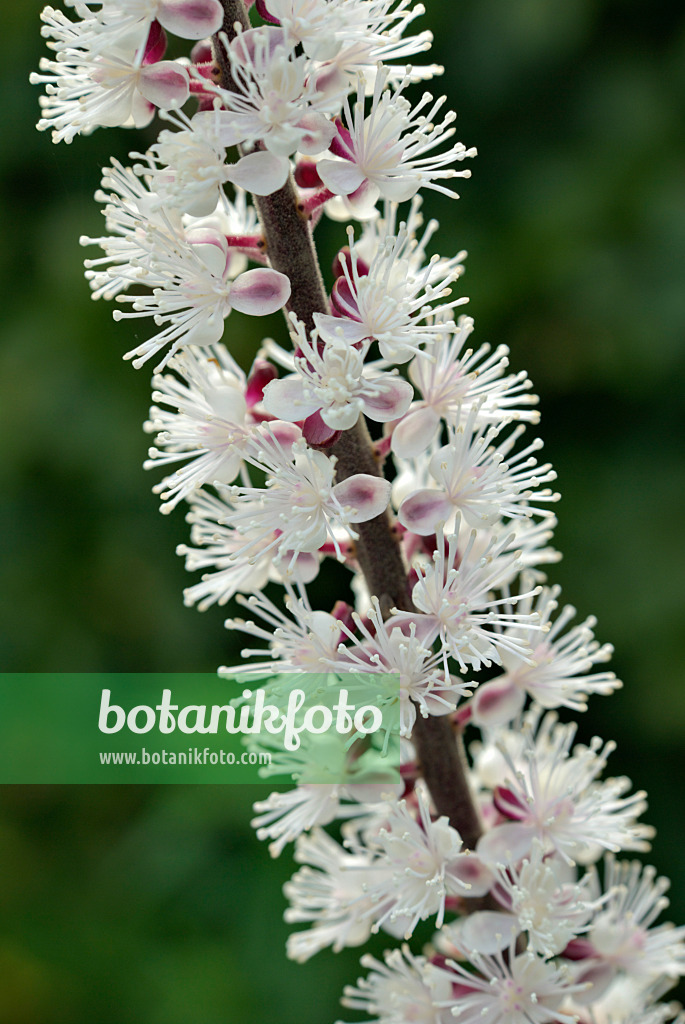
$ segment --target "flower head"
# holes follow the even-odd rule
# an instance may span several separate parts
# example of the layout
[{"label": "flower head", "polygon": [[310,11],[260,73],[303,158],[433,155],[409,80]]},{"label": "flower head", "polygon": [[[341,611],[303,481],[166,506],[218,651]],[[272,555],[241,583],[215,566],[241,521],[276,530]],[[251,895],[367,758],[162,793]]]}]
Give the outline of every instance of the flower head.
[{"label": "flower head", "polygon": [[436,116],[445,102],[445,97],[436,100],[427,92],[413,108],[402,94],[412,77],[408,74],[395,90],[387,89],[389,70],[380,66],[376,76],[370,112],[365,117],[365,98],[367,83],[363,75],[359,76],[356,101],[352,108],[345,102],[346,126],[339,124],[337,137],[330,147],[336,158],[323,158],[317,165],[319,176],[332,193],[349,197],[365,206],[374,205],[379,197],[400,202],[411,199],[423,186],[456,198],[458,194],[438,182],[457,177],[470,177],[470,171],[457,171],[451,164],[476,155],[476,151],[458,143],[438,154],[431,152],[455,134],[451,125],[457,115],[450,111],[441,122],[436,123]]},{"label": "flower head", "polygon": [[295,360],[296,374],[267,384],[264,394],[264,403],[267,411],[284,420],[301,421],[319,411],[323,422],[334,430],[344,430],[353,427],[362,413],[376,422],[388,422],[401,416],[408,409],[413,393],[411,385],[395,374],[380,370],[365,372],[364,360],[371,342],[352,344],[345,339],[343,329],[337,335],[335,319],[322,319],[309,338],[303,325],[293,318],[297,349]]},{"label": "flower head", "polygon": [[132,305],[132,312],[114,311],[115,320],[150,317],[162,330],[124,355],[138,368],[168,345],[169,350],[154,372],[160,372],[179,348],[186,345],[209,346],[220,340],[224,331],[224,321],[233,309],[252,315],[261,316],[274,312],[284,305],[290,294],[290,282],[286,276],[272,269],[256,268],[230,279],[231,256],[226,239],[211,227],[191,229],[180,238],[169,223],[167,232],[151,225],[145,238],[148,259],[141,262],[143,269],[149,269],[156,280],[151,295],[133,296],[118,294],[118,300]]},{"label": "flower head", "polygon": [[55,61],[43,57],[40,62],[41,74],[31,74],[32,84],[45,84],[46,92],[40,101],[44,115],[37,124],[39,130],[51,129],[53,142],[71,142],[77,134],[87,134],[101,126],[128,126],[142,127],[150,122],[156,108],[173,109],[183,106],[189,95],[189,78],[187,70],[177,62],[156,60],[157,38],[152,34],[147,54],[140,42],[140,36],[135,32],[124,31],[114,22],[115,31],[98,17],[88,17],[79,22],[72,22],[60,11],[46,6],[41,16],[44,23],[43,34],[55,41],[50,44],[57,53]]}]

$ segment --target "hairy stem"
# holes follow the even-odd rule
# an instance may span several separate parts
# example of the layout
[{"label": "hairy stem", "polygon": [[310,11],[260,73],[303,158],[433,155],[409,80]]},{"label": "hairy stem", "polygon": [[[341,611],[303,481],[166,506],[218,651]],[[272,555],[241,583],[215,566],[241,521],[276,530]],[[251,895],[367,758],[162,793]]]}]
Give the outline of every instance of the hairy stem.
[{"label": "hairy stem", "polygon": [[[328,312],[328,302],[308,220],[291,177],[283,188],[268,197],[253,197],[260,219],[266,243],[266,254],[273,268],[287,275],[291,282],[292,292],[289,306],[310,330],[314,327],[313,314]],[[439,814],[447,816],[451,825],[459,831],[466,847],[473,850],[482,830],[480,820],[469,787],[461,739],[456,739],[448,717],[423,717],[418,713],[412,736],[416,748],[420,768]],[[393,606],[409,612],[414,610],[398,535],[393,526],[390,512],[386,511],[368,522],[357,524],[356,557],[372,594],[378,596],[383,616],[388,616]],[[342,433],[338,441],[325,451],[336,458],[336,477],[341,481],[356,473],[381,474],[364,420],[361,416],[356,426]],[[214,39],[215,57],[221,71],[221,81],[224,88],[234,88],[230,64],[220,37],[225,34],[229,41],[236,36],[236,23],[244,30],[250,26],[243,0],[222,0],[225,16],[221,34]]]}]

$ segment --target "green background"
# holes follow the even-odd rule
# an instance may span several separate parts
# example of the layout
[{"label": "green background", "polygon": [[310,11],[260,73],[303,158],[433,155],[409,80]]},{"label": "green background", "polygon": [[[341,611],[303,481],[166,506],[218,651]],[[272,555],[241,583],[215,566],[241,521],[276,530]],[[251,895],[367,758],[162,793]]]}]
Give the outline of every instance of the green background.
[{"label": "green background", "polygon": [[[479,339],[510,344],[513,369],[527,368],[540,394],[546,452],[560,474],[558,546],[566,556],[552,574],[581,615],[598,614],[598,637],[616,645],[614,666],[626,687],[612,699],[595,698],[581,728],[619,741],[611,771],[628,774],[651,794],[647,818],[659,831],[652,860],[673,879],[671,917],[685,922],[684,809],[685,678],[683,648],[685,565],[683,445],[685,190],[685,16],[675,0],[433,0],[422,23],[436,32],[435,58],[447,67],[436,87],[459,113],[459,138],[480,150],[458,204],[439,198],[426,204],[443,222],[435,244],[442,253],[470,250],[465,286]],[[149,405],[149,377],[119,359],[132,344],[128,325],[111,322],[111,307],[91,302],[82,275],[78,235],[100,233],[100,216],[91,200],[101,165],[146,143],[125,132],[102,130],[65,148],[34,132],[38,91],[26,83],[42,52],[36,0],[3,8],[0,263],[0,532],[1,668],[6,671],[210,671],[238,657],[219,609],[201,615],[181,605],[186,575],[173,549],[187,537],[182,513],[163,518],[140,466],[150,439],[139,430]],[[248,825],[254,787],[44,787],[7,787],[0,795],[0,1024],[325,1024],[336,1020],[341,987],[358,976],[358,953],[322,954],[303,968],[285,961],[282,884],[293,868],[287,854],[273,864]],[[226,337],[245,365],[261,335],[234,313]],[[331,228],[322,247],[329,257],[341,235]]]}]

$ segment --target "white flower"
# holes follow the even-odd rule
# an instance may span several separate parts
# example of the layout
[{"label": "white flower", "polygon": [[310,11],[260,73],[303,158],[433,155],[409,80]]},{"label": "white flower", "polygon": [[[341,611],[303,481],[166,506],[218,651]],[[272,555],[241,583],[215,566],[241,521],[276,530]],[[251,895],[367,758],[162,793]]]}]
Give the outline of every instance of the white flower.
[{"label": "white flower", "polygon": [[[286,31],[288,39],[302,45],[305,53],[313,59],[325,61],[335,56],[343,45],[340,36],[347,19],[347,9],[351,6],[348,0],[266,0],[264,6],[270,16]],[[369,6],[367,0],[364,6]]]},{"label": "white flower", "polygon": [[551,709],[563,706],[578,711],[586,710],[588,695],[595,693],[609,695],[622,685],[612,672],[587,673],[596,664],[608,661],[613,651],[612,645],[600,645],[594,638],[593,629],[597,621],[593,616],[561,635],[576,613],[572,606],[566,606],[553,623],[552,616],[557,607],[561,587],[543,588],[535,603],[529,598],[519,607],[538,612],[542,626],[550,626],[544,635],[533,636],[516,626],[507,629],[508,634],[528,641],[531,649],[529,660],[523,661],[512,651],[503,651],[502,662],[506,670],[504,674],[480,686],[472,701],[473,722],[493,728],[510,720],[522,709],[526,693],[544,708]]},{"label": "white flower", "polygon": [[422,792],[418,789],[417,814],[410,813],[406,800],[399,801],[388,816],[387,823],[378,833],[379,856],[373,865],[381,870],[378,880],[369,884],[368,893],[382,911],[375,914],[374,932],[387,922],[400,921],[405,939],[410,938],[419,921],[436,915],[436,927],[441,929],[444,919],[446,898],[450,896],[483,895],[490,888],[492,878],[489,872],[471,872],[471,862],[478,859],[463,851],[461,837],[444,816],[432,821]]},{"label": "white flower", "polygon": [[[375,211],[378,215],[363,221],[361,237],[355,242],[355,250],[360,260],[370,264],[378,250],[382,247],[388,238],[397,236],[402,229],[411,241],[403,250],[403,257],[406,261],[407,277],[414,279],[422,273],[425,264],[429,261],[428,248],[439,226],[439,222],[431,218],[426,224],[422,211],[424,197],[418,193],[410,202],[408,210],[396,202],[384,201],[382,211]],[[464,274],[464,262],[467,257],[467,251],[463,250],[450,257],[434,255],[432,259],[434,276],[449,277],[452,282]],[[342,276],[342,265],[336,267],[336,277]],[[342,257],[349,254],[344,250],[336,263],[341,264]]]},{"label": "white flower", "polygon": [[[407,39],[401,39],[404,30],[423,9],[420,5],[407,12],[411,0],[267,0],[264,5],[270,16],[277,20],[287,32],[288,37],[300,43],[308,56],[325,64],[317,74],[317,84],[326,86],[327,93],[331,92],[334,84],[342,86],[335,72],[339,70],[350,72],[367,65],[373,66],[386,58],[404,58],[427,49],[433,36],[428,30]],[[437,70],[435,66],[424,70],[424,77]]]},{"label": "white flower", "polygon": [[73,7],[82,18],[92,17],[91,7],[99,8],[95,14],[99,24],[98,39],[94,40],[94,45],[107,46],[122,35],[137,35],[144,44],[152,22],[156,20],[164,29],[184,39],[199,40],[218,32],[223,22],[223,11],[219,0],[65,0],[66,6]]},{"label": "white flower", "polygon": [[581,1024],[662,1024],[673,1019],[673,1024],[685,1024],[685,1016],[679,1003],[664,1004],[655,1002],[672,986],[664,982],[651,985],[646,988],[641,980],[627,975],[620,975],[605,994],[592,999],[592,1006],[581,1005],[581,999],[569,1003],[569,1008],[575,1009],[578,1013]]},{"label": "white flower", "polygon": [[167,114],[163,116],[177,127],[177,131],[161,131],[157,140],[146,154],[132,154],[146,160],[146,164],[135,166],[136,173],[146,175],[159,196],[159,204],[167,207],[175,207],[198,217],[212,215],[222,194],[222,187],[226,182],[247,189],[257,195],[269,195],[284,185],[289,173],[289,161],[264,150],[245,155],[232,164],[226,162],[226,147],[221,138],[220,113],[217,108],[211,111],[200,112],[190,120],[182,112],[177,116]]},{"label": "white flower", "polygon": [[389,72],[381,66],[377,73],[370,112],[365,118],[366,78],[359,75],[356,101],[352,109],[345,100],[346,127],[339,126],[337,136],[330,147],[335,159],[325,157],[318,162],[317,170],[322,181],[331,192],[362,201],[364,206],[374,205],[379,198],[400,201],[410,200],[423,186],[456,198],[457,193],[438,182],[443,180],[470,176],[470,171],[458,171],[448,165],[476,155],[476,149],[467,150],[461,142],[437,154],[431,152],[455,133],[450,126],[457,116],[450,111],[440,123],[435,123],[436,115],[445,102],[445,96],[435,101],[427,92],[413,108],[401,93],[411,80],[411,76],[406,76],[393,92],[386,88]]},{"label": "white flower", "polygon": [[102,6],[101,17],[108,27],[112,25],[143,23],[149,25],[153,20],[157,20],[163,28],[175,35],[188,40],[199,40],[212,35],[220,29],[223,22],[223,10],[220,0],[105,0]]},{"label": "white flower", "polygon": [[239,596],[237,601],[261,619],[264,625],[238,619],[227,619],[226,626],[265,641],[269,649],[244,650],[240,653],[245,658],[267,656],[265,660],[243,665],[236,669],[221,668],[220,674],[258,675],[264,671],[290,671],[319,673],[326,671],[335,654],[341,635],[340,622],[332,615],[324,611],[312,610],[303,587],[299,587],[299,599],[286,580],[286,595],[284,602],[290,618],[262,593],[256,593],[247,598]]},{"label": "white flower", "polygon": [[[424,629],[433,629],[433,637],[439,636],[442,641],[446,658],[448,654],[456,660],[462,672],[469,666],[474,669],[501,662],[500,649],[511,644],[524,658],[527,654],[527,645],[497,632],[497,627],[518,621],[533,627],[539,626],[537,615],[504,612],[499,609],[506,601],[491,596],[518,562],[518,552],[507,553],[509,538],[493,540],[483,557],[472,559],[471,554],[477,533],[473,531],[464,549],[459,550],[457,534],[446,537],[439,529],[436,548],[431,566],[417,565],[419,578],[413,589],[412,596]],[[396,618],[400,622],[410,619],[403,613]]]},{"label": "white flower", "polygon": [[361,412],[377,422],[388,422],[401,416],[408,409],[413,393],[411,385],[394,374],[377,371],[364,374],[364,360],[371,342],[354,345],[335,334],[335,321],[326,320],[308,337],[305,327],[292,316],[297,348],[294,362],[297,374],[267,384],[264,393],[264,404],[267,411],[283,420],[300,421],[319,411],[325,424],[335,430],[346,430],[355,425]]},{"label": "white flower", "polygon": [[474,329],[471,317],[460,317],[455,332],[434,337],[425,344],[422,354],[413,360],[409,368],[409,378],[423,397],[412,405],[409,411],[394,429],[392,439],[392,452],[403,458],[417,457],[428,447],[435,436],[442,420],[451,421],[461,408],[466,413],[473,405],[478,405],[478,422],[502,424],[509,420],[526,420],[535,424],[540,419],[537,410],[526,408],[538,404],[537,396],[525,393],[532,386],[525,373],[503,375],[508,363],[506,346],[501,345],[491,352],[488,344],[481,345],[476,351],[463,348]]},{"label": "white flower", "polygon": [[117,38],[106,49],[101,45],[107,33],[100,20],[93,18],[73,23],[59,11],[47,6],[42,15],[45,35],[55,40],[50,46],[57,51],[57,60],[41,58],[40,69],[43,74],[31,74],[30,79],[33,84],[46,84],[46,94],[39,99],[44,115],[37,124],[39,130],[51,129],[53,142],[71,142],[78,133],[87,134],[100,126],[145,126],[153,118],[155,107],[170,109],[182,106],[189,96],[189,74],[181,64],[171,61],[143,62],[144,54],[137,36]]},{"label": "white flower", "polygon": [[201,581],[184,590],[184,603],[188,606],[196,605],[201,612],[215,603],[222,606],[237,593],[250,593],[261,590],[270,579],[282,583],[286,577],[298,585],[310,583],[318,575],[320,558],[317,554],[302,553],[297,555],[293,564],[290,552],[285,551],[278,557],[274,557],[272,544],[275,535],[256,538],[224,524],[233,508],[217,496],[201,490],[193,493],[190,510],[185,519],[191,526],[191,542],[195,547],[182,544],[177,547],[177,554],[185,557],[187,571],[212,570],[203,574]]},{"label": "white flower", "polygon": [[267,315],[281,308],[290,297],[290,282],[284,274],[265,268],[250,270],[231,280],[229,276],[231,263],[230,251],[225,238],[212,228],[195,228],[180,237],[170,227],[166,233],[151,225],[145,238],[149,256],[141,265],[157,278],[152,295],[134,296],[118,294],[118,300],[132,304],[133,312],[114,311],[114,319],[151,317],[162,330],[127,353],[123,358],[131,359],[137,369],[169,344],[171,348],[154,371],[159,372],[182,345],[209,346],[221,339],[224,329],[224,320],[233,309],[255,316]]},{"label": "white flower", "polygon": [[386,673],[399,676],[400,721],[400,736],[410,737],[416,719],[417,709],[422,716],[447,714],[455,710],[459,697],[471,692],[468,685],[445,677],[442,652],[434,653],[417,632],[417,624],[413,622],[397,624],[393,615],[384,622],[377,597],[373,597],[367,616],[371,624],[370,629],[357,613],[353,613],[356,635],[342,623],[342,629],[351,642],[338,648],[339,658],[335,667],[356,666],[360,671]]},{"label": "white flower", "polygon": [[467,301],[461,298],[433,306],[429,304],[452,294],[449,286],[459,275],[460,267],[446,267],[439,257],[433,257],[426,266],[418,269],[412,257],[417,244],[402,223],[397,236],[385,236],[366,273],[361,270],[351,227],[347,230],[351,246],[349,268],[346,259],[343,264],[344,276],[337,279],[332,292],[332,304],[337,316],[315,315],[315,321],[321,330],[340,331],[349,343],[354,344],[366,338],[375,338],[379,343],[381,355],[393,363],[404,363],[420,352],[423,345],[455,325],[451,322],[435,324],[435,316]]},{"label": "white flower", "polygon": [[583,987],[572,983],[564,971],[551,962],[546,962],[530,952],[516,955],[513,942],[506,961],[501,953],[494,956],[482,955],[474,951],[468,958],[479,973],[474,973],[452,961],[448,961],[448,966],[454,974],[454,982],[458,987],[458,993],[450,1002],[453,1015],[460,1024],[554,1024],[577,1024],[577,1015],[565,1013],[560,1007],[564,996]]},{"label": "white flower", "polygon": [[[184,603],[188,606],[196,605],[201,612],[214,604],[223,605],[237,593],[248,593],[262,588],[272,578],[282,579],[275,573],[270,543],[273,538],[265,538],[261,548],[252,549],[251,557],[239,557],[241,552],[250,545],[251,538],[223,524],[222,519],[232,510],[220,498],[203,491],[195,492],[186,520],[191,526],[191,541],[196,547],[181,544],[176,549],[178,554],[186,557],[186,568],[189,572],[206,570],[200,582],[184,589]],[[297,579],[296,566],[292,575]]]},{"label": "white flower", "polygon": [[601,850],[647,850],[654,830],[635,821],[646,808],[645,795],[642,791],[626,797],[631,784],[626,777],[597,780],[616,744],[594,737],[589,746],[579,745],[571,749],[577,726],[558,724],[555,713],[549,711],[535,731],[540,709],[535,709],[523,727],[524,746],[521,756],[514,760],[503,746],[501,750],[509,770],[495,790],[495,806],[508,822],[496,825],[481,837],[476,851],[486,862],[492,864],[516,862],[527,854],[535,837],[542,842],[546,852],[554,850],[568,863],[587,863],[596,860]]},{"label": "white flower", "polygon": [[267,838],[272,839],[268,850],[273,857],[279,856],[286,844],[293,841],[303,832],[311,830],[315,825],[324,826],[335,820],[339,815],[340,809],[341,785],[310,784],[299,786],[286,792],[273,792],[266,800],[254,802],[254,810],[258,813],[251,823],[256,829],[257,838],[261,840]]},{"label": "white flower", "polygon": [[149,433],[157,433],[156,443],[159,447],[149,448],[149,459],[143,466],[147,469],[183,462],[187,464],[152,489],[163,498],[162,511],[169,512],[182,500],[205,484],[231,483],[239,472],[242,460],[241,450],[250,434],[247,418],[244,375],[235,373],[232,362],[223,347],[217,346],[210,358],[190,350],[176,356],[170,365],[186,380],[170,374],[153,377],[153,401],[171,407],[174,411],[153,406],[150,411],[150,420],[143,427]]},{"label": "white flower", "polygon": [[665,878],[657,877],[655,869],[650,866],[645,867],[636,861],[619,861],[609,855],[605,859],[604,889],[607,895],[605,904],[588,929],[587,939],[593,950],[592,956],[611,968],[622,971],[646,985],[664,977],[673,985],[685,973],[685,927],[675,928],[670,922],[651,927],[670,901],[664,895],[671,883]]},{"label": "white flower", "polygon": [[179,237],[184,232],[180,214],[172,211],[168,214],[158,208],[156,195],[148,190],[147,183],[129,168],[123,166],[112,157],[111,166],[103,170],[101,189],[95,192],[95,199],[104,205],[102,211],[109,235],[99,237],[81,236],[80,245],[98,245],[104,250],[105,256],[83,261],[86,268],[85,278],[89,281],[93,299],[111,299],[136,283],[154,283],[149,269],[146,265],[150,249],[147,239],[147,230],[152,225],[162,232],[168,230]]},{"label": "white flower", "polygon": [[586,874],[579,883],[567,879],[569,870],[565,862],[545,854],[543,843],[535,839],[528,855],[517,868],[511,864],[499,867],[497,874],[498,887],[510,900],[511,912],[517,920],[518,930],[527,932],[529,947],[535,953],[546,958],[562,953],[575,936],[587,932],[593,915],[603,901],[593,896],[591,875]]},{"label": "white flower", "polygon": [[[318,826],[322,827],[337,819],[358,818],[369,814],[369,803],[356,802],[357,793],[369,802],[375,795],[381,802],[387,798],[388,792],[403,785],[379,784],[375,786],[363,783],[357,785],[352,782],[348,784],[301,783],[294,789],[284,792],[274,792],[265,800],[255,802],[254,809],[259,815],[250,822],[256,829],[257,839],[272,839],[268,850],[273,857],[279,856],[286,844],[295,840],[304,832]],[[341,776],[345,773],[348,766],[344,764],[340,766]]]},{"label": "white flower", "polygon": [[407,946],[403,945],[401,950],[385,951],[383,964],[368,953],[361,958],[361,965],[371,970],[368,977],[359,979],[356,986],[346,986],[342,1002],[344,1006],[375,1015],[367,1024],[448,1024],[453,1020],[449,1009],[441,1009],[439,1005],[447,1001],[451,995],[452,985],[447,972],[434,972],[426,970],[427,962],[425,957],[413,955]]},{"label": "white flower", "polygon": [[335,952],[347,946],[357,946],[367,941],[371,934],[374,905],[367,893],[368,883],[374,878],[373,855],[369,853],[348,853],[320,828],[316,828],[308,835],[302,835],[296,840],[295,861],[306,864],[284,886],[284,892],[291,904],[283,916],[288,923],[313,922],[313,927],[290,935],[287,942],[287,951],[290,958],[302,963],[322,949],[331,946]]},{"label": "white flower", "polygon": [[279,156],[291,156],[296,150],[309,155],[324,151],[335,134],[335,128],[316,107],[320,97],[310,71],[307,55],[294,56],[294,44],[280,27],[264,26],[242,32],[230,43],[227,51],[236,92],[216,86],[210,87],[203,78],[203,83],[217,93],[225,109],[220,113],[221,137],[225,147],[242,143],[253,144],[262,142],[268,151]]},{"label": "white flower", "polygon": [[465,417],[458,417],[456,424],[448,428],[448,444],[438,449],[431,459],[429,469],[439,488],[420,489],[407,496],[401,504],[398,514],[399,521],[412,532],[426,536],[434,533],[438,523],[450,523],[457,509],[462,513],[464,521],[475,527],[495,525],[500,519],[551,515],[550,511],[528,504],[530,500],[549,502],[557,501],[559,496],[548,489],[536,490],[539,485],[554,480],[556,476],[549,463],[539,467],[532,453],[543,446],[538,438],[514,456],[510,454],[525,427],[519,426],[505,439],[494,445],[502,429],[501,425],[478,426],[479,406],[475,404]]},{"label": "white flower", "polygon": [[[429,50],[433,36],[430,31],[424,30],[415,35],[404,36],[405,31],[416,17],[426,12],[422,3],[411,7],[412,0],[343,0],[344,24],[337,34],[343,44],[336,56],[326,62],[317,75],[317,86],[321,89],[333,89],[334,83],[344,81],[343,94],[348,93],[359,71],[368,77],[367,90],[371,91],[379,63],[387,67],[389,81],[400,81],[408,75],[414,83],[443,73],[444,69],[438,64],[417,64],[412,60],[409,68],[406,60]],[[389,60],[402,63],[389,65]]]},{"label": "white flower", "polygon": [[285,449],[273,434],[266,429],[259,437],[255,436],[243,455],[246,460],[267,473],[267,487],[259,488],[245,485],[232,487],[229,492],[234,511],[226,517],[226,522],[244,532],[259,531],[260,537],[278,531],[278,537],[273,546],[296,554],[302,552],[315,552],[329,539],[333,542],[338,559],[344,558],[334,527],[345,530],[350,537],[356,537],[351,524],[366,521],[380,514],[387,506],[390,494],[390,484],[382,478],[364,474],[356,474],[339,483],[334,483],[336,460],[308,447],[302,439]]},{"label": "white flower", "polygon": [[[181,215],[180,211],[168,206],[163,207],[159,195],[149,189],[149,175],[140,174],[112,159],[111,166],[104,169],[101,189],[95,193],[96,200],[104,205],[102,211],[109,235],[98,237],[81,236],[81,245],[100,245],[105,256],[85,260],[86,274],[95,299],[102,298],[111,299],[135,283],[151,287],[163,283],[163,278],[153,272],[151,266],[155,251],[155,235],[151,239],[148,234],[151,228],[169,238],[172,245],[181,248],[185,232],[200,227],[210,227],[224,235],[253,236],[258,227],[256,212],[246,201],[244,192],[239,189],[233,203],[223,196],[219,207],[212,211],[212,217],[203,220]],[[231,247],[226,277],[233,279],[246,268],[246,257]]]},{"label": "white flower", "polygon": [[[284,274],[264,268],[238,273],[245,259],[229,247],[223,230],[232,226],[248,230],[255,224],[241,194],[234,206],[225,200],[219,215],[204,222],[190,220],[186,228],[178,211],[161,208],[158,195],[150,192],[140,176],[113,160],[112,167],[105,170],[97,199],[105,204],[103,212],[112,235],[99,238],[81,237],[81,244],[100,244],[106,255],[99,259],[86,261],[86,277],[90,279],[94,297],[116,298],[132,305],[134,312],[114,311],[114,319],[151,316],[158,326],[169,326],[125,355],[138,367],[167,344],[172,346],[156,370],[161,370],[182,344],[209,346],[221,338],[225,318],[232,308],[254,315],[264,315],[281,307],[290,295],[290,284]],[[154,289],[152,295],[130,295],[126,292],[135,284]]]}]

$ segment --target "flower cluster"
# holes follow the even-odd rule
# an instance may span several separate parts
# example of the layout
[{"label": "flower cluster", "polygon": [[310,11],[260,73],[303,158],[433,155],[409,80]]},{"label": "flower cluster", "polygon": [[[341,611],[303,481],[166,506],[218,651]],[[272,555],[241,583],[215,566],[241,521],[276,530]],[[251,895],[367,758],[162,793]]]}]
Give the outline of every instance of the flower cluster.
[{"label": "flower cluster", "polygon": [[[457,198],[451,184],[475,150],[453,140],[455,115],[428,91],[413,101],[412,90],[442,69],[412,62],[430,46],[430,32],[411,33],[422,5],[400,0],[64,0],[73,16],[46,6],[42,30],[54,55],[32,79],[45,87],[39,128],[66,142],[104,126],[141,127],[159,116],[162,127],[147,151],[106,168],[97,194],[106,225],[102,237],[80,240],[102,251],[85,262],[93,297],[116,300],[115,320],[139,319],[146,336],[124,355],[138,368],[154,358],[153,403],[145,430],[154,437],[145,467],[162,473],[155,487],[166,513],[185,501],[191,539],[178,550],[197,578],[184,594],[199,610],[236,599],[253,617],[225,623],[257,641],[233,675],[362,672],[381,690],[394,677],[402,756],[401,784],[365,786],[354,773],[328,786],[307,781],[256,805],[256,832],[277,856],[292,842],[299,868],[286,887],[293,959],[361,944],[381,929],[396,943],[382,961],[363,955],[367,975],[345,990],[343,1005],[363,1013],[368,1024],[572,1024],[659,1024],[680,1012],[660,999],[685,971],[685,929],[654,923],[666,904],[664,878],[616,854],[647,851],[653,831],[639,820],[647,804],[626,778],[605,777],[612,742],[575,743],[575,726],[558,717],[621,685],[605,666],[612,649],[594,639],[595,619],[572,625],[576,610],[559,605],[560,589],[547,583],[546,568],[559,557],[552,546],[555,471],[538,457],[542,442],[529,433],[539,419],[526,373],[509,371],[507,347],[471,346],[473,320],[456,312],[466,300],[455,292],[464,256],[429,255],[436,222],[423,223],[421,189]],[[226,321],[230,313],[263,316],[282,309],[287,315],[283,342],[266,339],[250,366],[241,366]],[[330,277],[323,282],[312,238],[322,215],[348,223]],[[348,586],[315,608],[307,590],[332,560],[344,565]],[[398,945],[429,919],[435,938],[420,952]],[[194,43],[187,57],[164,60],[168,34]]]}]

